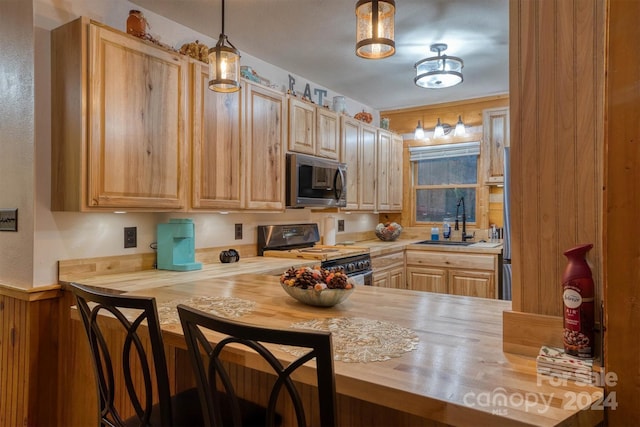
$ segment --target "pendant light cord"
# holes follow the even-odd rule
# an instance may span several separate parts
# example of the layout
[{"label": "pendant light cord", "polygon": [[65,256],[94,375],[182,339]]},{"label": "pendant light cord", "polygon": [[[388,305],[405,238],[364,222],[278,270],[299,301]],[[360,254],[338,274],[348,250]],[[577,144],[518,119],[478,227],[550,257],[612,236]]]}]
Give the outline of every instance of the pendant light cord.
[{"label": "pendant light cord", "polygon": [[224,26],[225,10],[225,0],[222,0],[222,29],[221,33],[224,35],[225,34],[224,30]]}]

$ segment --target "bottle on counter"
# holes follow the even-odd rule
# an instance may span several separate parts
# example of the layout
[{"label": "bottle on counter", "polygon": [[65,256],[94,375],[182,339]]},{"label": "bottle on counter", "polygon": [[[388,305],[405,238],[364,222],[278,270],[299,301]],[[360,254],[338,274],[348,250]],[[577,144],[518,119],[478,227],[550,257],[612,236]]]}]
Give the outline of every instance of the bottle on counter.
[{"label": "bottle on counter", "polygon": [[449,221],[445,219],[443,223],[443,238],[446,240],[450,239],[451,235],[451,227]]},{"label": "bottle on counter", "polygon": [[437,227],[433,227],[431,230],[431,240],[439,240],[439,228]]}]

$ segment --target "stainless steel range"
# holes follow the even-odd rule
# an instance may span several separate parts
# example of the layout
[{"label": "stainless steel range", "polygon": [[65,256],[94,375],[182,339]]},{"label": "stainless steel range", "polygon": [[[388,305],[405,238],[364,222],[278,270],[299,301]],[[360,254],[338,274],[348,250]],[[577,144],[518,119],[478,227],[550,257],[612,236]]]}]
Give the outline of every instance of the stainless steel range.
[{"label": "stainless steel range", "polygon": [[358,285],[373,285],[372,277],[371,260],[368,247],[338,245],[332,246],[317,245],[320,239],[317,223],[306,223],[304,224],[272,225],[258,226],[258,255],[272,257],[306,259],[310,261],[319,261],[321,267],[330,270],[343,269]]}]

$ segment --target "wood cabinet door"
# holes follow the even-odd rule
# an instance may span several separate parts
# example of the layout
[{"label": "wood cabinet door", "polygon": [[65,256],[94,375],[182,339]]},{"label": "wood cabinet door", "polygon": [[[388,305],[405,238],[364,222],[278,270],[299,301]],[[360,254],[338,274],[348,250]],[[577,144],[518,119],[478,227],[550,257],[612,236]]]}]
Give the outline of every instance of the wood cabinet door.
[{"label": "wood cabinet door", "polygon": [[316,110],[316,118],[317,122],[316,133],[316,154],[323,157],[338,160],[339,158],[339,150],[340,146],[339,142],[340,132],[339,114],[325,108],[319,107]]},{"label": "wood cabinet door", "polygon": [[193,67],[192,134],[192,185],[191,206],[197,209],[241,209],[243,187],[241,122],[240,118],[241,104],[241,91],[230,93],[220,93],[212,91],[208,88],[209,76],[208,65],[194,61]]},{"label": "wood cabinet door", "polygon": [[283,210],[285,206],[285,168],[284,159],[285,153],[284,146],[286,126],[283,120],[286,116],[286,107],[284,94],[268,88],[247,83],[244,89],[246,93],[245,114],[246,155],[245,159],[246,181],[246,190],[244,207],[248,209],[265,210]]},{"label": "wood cabinet door", "polygon": [[391,143],[390,154],[389,181],[389,211],[402,211],[403,199],[403,144],[403,139],[401,135],[393,134]]},{"label": "wood cabinet door", "polygon": [[456,295],[469,296],[487,298],[496,298],[496,294],[494,276],[493,272],[470,271],[458,270],[449,270],[448,275],[449,289],[449,293]]},{"label": "wood cabinet door", "polygon": [[399,266],[389,270],[389,287],[399,289],[407,289],[407,284],[405,278],[405,266]]},{"label": "wood cabinet door", "polygon": [[315,154],[316,107],[314,105],[299,99],[293,96],[289,96],[289,126],[288,139],[289,137],[288,147],[289,151],[310,154]]},{"label": "wood cabinet door", "polygon": [[346,210],[359,210],[359,189],[360,161],[359,157],[360,135],[360,126],[359,122],[352,118],[345,116],[341,116],[341,154],[340,161],[347,164],[347,183],[346,187],[347,195],[346,199],[347,201]]},{"label": "wood cabinet door", "polygon": [[359,210],[376,210],[376,180],[377,176],[376,169],[376,148],[377,132],[375,127],[365,125],[361,124],[361,132],[359,162]]},{"label": "wood cabinet door", "polygon": [[389,211],[390,207],[389,186],[390,155],[391,143],[391,133],[383,130],[377,130],[377,159],[376,163],[377,177],[377,195],[376,202],[378,211]]},{"label": "wood cabinet door", "polygon": [[408,266],[406,269],[406,274],[408,289],[431,292],[442,293],[447,293],[447,270],[445,269],[421,267],[414,267]]},{"label": "wood cabinet door", "polygon": [[385,287],[386,288],[391,287],[389,273],[387,272],[374,272],[372,282],[373,280],[373,286],[381,287]]},{"label": "wood cabinet door", "polygon": [[185,207],[188,166],[186,131],[188,76],[189,62],[179,55],[150,45],[128,35],[102,26],[91,24],[89,28],[89,86],[88,109],[89,113],[88,192],[88,207],[163,209],[181,209]]},{"label": "wood cabinet door", "polygon": [[485,183],[500,183],[504,182],[504,148],[509,146],[510,131],[509,127],[509,107],[501,108],[489,109],[483,110],[483,136],[487,150],[487,154],[484,159],[485,163]]}]

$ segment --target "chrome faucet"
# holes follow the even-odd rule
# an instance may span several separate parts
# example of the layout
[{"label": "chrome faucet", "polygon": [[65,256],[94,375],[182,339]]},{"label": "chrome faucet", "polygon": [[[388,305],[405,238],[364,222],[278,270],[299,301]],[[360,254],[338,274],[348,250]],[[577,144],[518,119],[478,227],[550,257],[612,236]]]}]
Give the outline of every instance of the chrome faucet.
[{"label": "chrome faucet", "polygon": [[456,212],[456,216],[454,229],[459,231],[459,210],[462,205],[462,233],[461,235],[462,241],[466,241],[468,239],[472,239],[475,237],[475,233],[467,235],[466,230],[466,210],[464,201],[464,197],[462,197],[457,201]]}]

